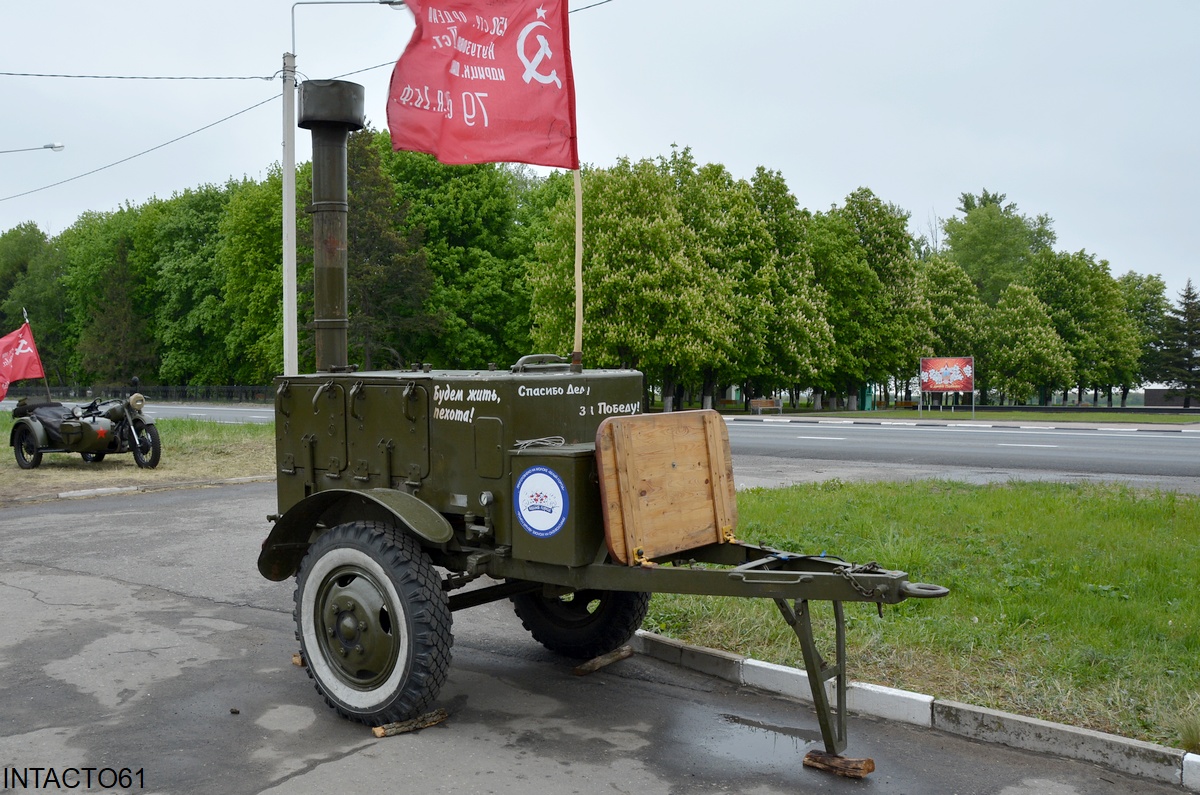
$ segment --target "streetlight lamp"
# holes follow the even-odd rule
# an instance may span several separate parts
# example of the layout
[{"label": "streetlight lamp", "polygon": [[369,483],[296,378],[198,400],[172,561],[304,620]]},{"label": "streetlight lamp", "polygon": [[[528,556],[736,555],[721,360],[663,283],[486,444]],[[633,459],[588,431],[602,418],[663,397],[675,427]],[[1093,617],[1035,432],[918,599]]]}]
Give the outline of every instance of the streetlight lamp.
[{"label": "streetlight lamp", "polygon": [[295,12],[298,5],[331,5],[370,4],[385,5],[397,10],[406,6],[402,0],[300,0],[291,6],[291,39],[292,51],[283,54],[283,194],[282,204],[283,226],[282,236],[283,256],[283,310],[284,376],[295,376],[298,372],[298,358],[296,284],[295,128],[296,71],[295,50]]},{"label": "streetlight lamp", "polygon": [[0,154],[12,153],[17,152],[34,151],[46,149],[56,152],[62,151],[65,147],[65,145],[61,143],[50,143],[37,147],[32,147],[8,150],[0,150]]}]

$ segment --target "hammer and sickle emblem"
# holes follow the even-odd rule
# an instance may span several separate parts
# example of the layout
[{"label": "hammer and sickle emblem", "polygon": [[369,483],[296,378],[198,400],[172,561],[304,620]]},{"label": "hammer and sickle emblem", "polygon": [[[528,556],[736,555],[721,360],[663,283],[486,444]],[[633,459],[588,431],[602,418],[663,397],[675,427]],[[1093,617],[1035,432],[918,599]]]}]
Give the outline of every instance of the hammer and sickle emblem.
[{"label": "hammer and sickle emblem", "polygon": [[13,357],[25,353],[34,353],[27,340],[21,339],[13,352]]},{"label": "hammer and sickle emblem", "polygon": [[522,78],[527,83],[534,79],[543,84],[553,83],[559,88],[563,87],[555,69],[547,75],[539,72],[538,68],[544,59],[552,57],[552,53],[545,37],[541,35],[536,36],[539,47],[532,59],[527,58],[525,52],[525,43],[528,36],[534,29],[541,27],[550,28],[546,22],[536,21],[529,24],[522,30],[517,42],[517,52],[519,58],[526,68]]}]

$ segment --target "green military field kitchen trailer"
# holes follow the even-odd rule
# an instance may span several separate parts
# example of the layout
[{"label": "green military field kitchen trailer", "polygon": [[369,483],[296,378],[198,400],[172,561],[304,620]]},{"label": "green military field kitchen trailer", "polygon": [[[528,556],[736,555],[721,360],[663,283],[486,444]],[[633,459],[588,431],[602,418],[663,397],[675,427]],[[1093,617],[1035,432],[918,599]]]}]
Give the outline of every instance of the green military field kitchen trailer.
[{"label": "green military field kitchen trailer", "polygon": [[[506,368],[437,370],[421,365],[405,370],[358,372],[346,362],[345,251],[345,136],[362,125],[361,87],[337,81],[310,81],[302,86],[300,125],[314,129],[314,224],[317,372],[278,378],[275,394],[278,508],[258,561],[259,572],[273,581],[296,577],[294,612],[302,659],[326,702],[348,718],[375,725],[417,718],[434,703],[450,669],[452,612],[507,598],[534,639],[564,656],[588,659],[616,650],[637,630],[655,592],[773,599],[799,639],[827,755],[839,754],[846,746],[846,674],[842,602],[894,604],[910,597],[942,597],[946,588],[910,582],[905,572],[739,542],[732,462],[725,420],[714,411],[643,414],[643,376],[631,369],[584,369],[579,356],[531,355]],[[816,647],[810,605],[818,600],[832,603],[834,647],[827,657]]]}]

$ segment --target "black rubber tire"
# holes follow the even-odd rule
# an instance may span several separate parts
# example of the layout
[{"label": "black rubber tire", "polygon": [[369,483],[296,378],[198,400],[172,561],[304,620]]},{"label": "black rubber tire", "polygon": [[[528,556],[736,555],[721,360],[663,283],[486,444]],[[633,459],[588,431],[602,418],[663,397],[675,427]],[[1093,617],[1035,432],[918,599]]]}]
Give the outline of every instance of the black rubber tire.
[{"label": "black rubber tire", "polygon": [[17,465],[22,469],[30,469],[38,467],[42,460],[42,454],[38,449],[36,437],[30,428],[22,423],[16,430],[13,437],[13,447]]},{"label": "black rubber tire", "polygon": [[156,468],[161,458],[161,442],[159,434],[155,425],[148,425],[140,421],[134,421],[134,430],[138,443],[131,446],[131,452],[138,467],[143,468]]},{"label": "black rubber tire", "polygon": [[334,527],[312,544],[300,565],[294,597],[294,617],[307,671],[327,703],[345,717],[374,726],[418,717],[436,699],[446,679],[451,658],[452,620],[447,597],[429,558],[412,536],[381,522],[354,522]]},{"label": "black rubber tire", "polygon": [[585,590],[554,598],[547,597],[538,592],[517,595],[509,598],[517,615],[534,639],[550,650],[576,659],[589,659],[616,649],[626,642],[642,624],[649,607],[650,593],[594,590]]},{"label": "black rubber tire", "polygon": [[100,463],[105,459],[106,455],[104,452],[92,453],[85,452],[80,455],[85,462],[92,463]]}]

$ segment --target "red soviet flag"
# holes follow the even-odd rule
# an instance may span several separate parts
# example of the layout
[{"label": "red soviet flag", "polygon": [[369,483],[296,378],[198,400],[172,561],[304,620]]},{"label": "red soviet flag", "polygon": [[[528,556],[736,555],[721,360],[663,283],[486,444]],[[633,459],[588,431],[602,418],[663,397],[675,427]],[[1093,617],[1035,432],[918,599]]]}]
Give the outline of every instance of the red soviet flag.
[{"label": "red soviet flag", "polygon": [[22,327],[0,339],[0,400],[6,396],[10,383],[23,379],[44,377],[44,373],[29,324],[26,322]]},{"label": "red soviet flag", "polygon": [[386,114],[394,148],[429,153],[445,164],[518,162],[570,169],[578,168],[573,77],[569,49],[568,9],[566,0],[406,0],[416,20],[415,32],[393,71]]}]

